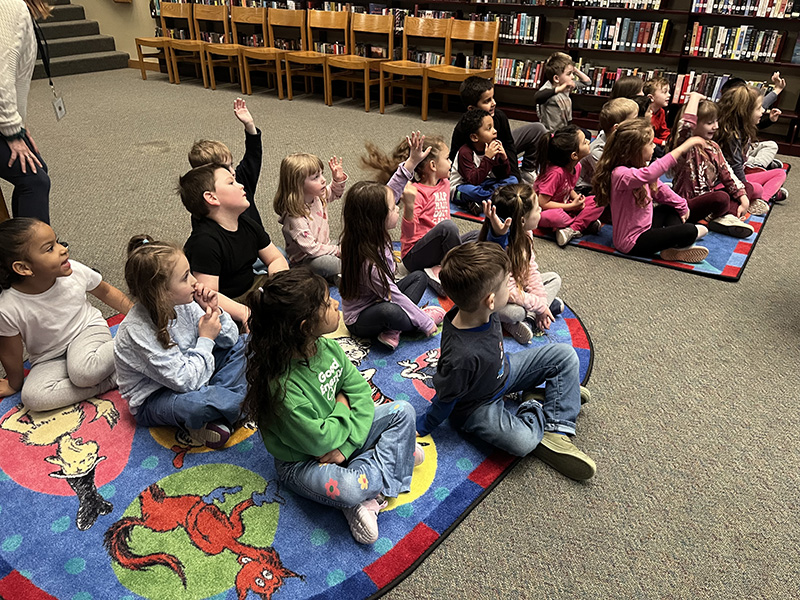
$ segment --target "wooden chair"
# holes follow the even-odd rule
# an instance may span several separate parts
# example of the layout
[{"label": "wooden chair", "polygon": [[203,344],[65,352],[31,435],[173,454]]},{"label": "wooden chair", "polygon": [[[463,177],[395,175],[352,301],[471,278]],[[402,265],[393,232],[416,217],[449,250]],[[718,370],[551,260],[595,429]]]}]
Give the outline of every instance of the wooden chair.
[{"label": "wooden chair", "polygon": [[[340,33],[339,38],[347,43],[348,26],[350,13],[346,11],[326,11],[308,10],[307,21],[307,49],[295,52],[287,52],[284,57],[286,65],[287,90],[289,100],[293,99],[292,75],[302,75],[306,77],[306,92],[308,92],[308,82],[311,77],[311,90],[313,94],[313,77],[323,78],[324,94],[324,100],[327,105],[331,104],[328,82],[325,75],[325,66],[330,55],[323,52],[312,50],[314,30],[322,30]],[[292,63],[303,65],[299,70],[292,71]]]},{"label": "wooden chair", "polygon": [[[242,51],[252,46],[240,44],[239,25],[253,25],[260,26],[263,43],[266,44],[268,37],[266,23],[266,8],[252,7],[230,6],[230,19],[232,36],[231,43],[215,44],[207,44],[206,50],[211,86],[212,90],[216,88],[214,65],[228,65],[232,76],[234,68],[237,71],[242,93],[246,93],[246,84],[243,66]],[[222,56],[227,58],[221,60],[214,60],[212,56]]]},{"label": "wooden chair", "polygon": [[[198,77],[202,74],[204,88],[209,88],[205,59],[205,42],[198,39],[198,33],[196,27],[198,22],[195,16],[196,9],[201,8],[208,8],[205,6],[192,4],[191,7],[193,8],[189,40],[170,39],[169,49],[174,79],[174,83],[180,84],[180,79],[178,69],[178,62],[188,62],[195,65],[195,72]],[[162,3],[162,14],[163,16],[164,3]],[[183,52],[188,54],[177,54],[177,52]]]},{"label": "wooden chair", "polygon": [[462,82],[470,76],[479,76],[484,78],[493,79],[495,75],[499,35],[499,21],[486,22],[478,21],[454,20],[450,32],[449,51],[453,54],[453,41],[478,43],[483,42],[492,44],[492,53],[490,65],[485,69],[473,69],[466,67],[450,66],[450,61],[453,56],[448,56],[447,64],[441,65],[431,65],[426,68],[423,78],[423,87],[427,89],[427,93],[423,93],[422,102],[422,119],[427,121],[428,111],[428,100],[431,93],[444,93],[443,108],[447,111],[447,95],[458,95],[458,90],[452,87],[442,86],[431,88],[430,83],[431,79],[444,82]]},{"label": "wooden chair", "polygon": [[[243,48],[241,52],[247,95],[252,93],[251,71],[260,71],[275,75],[279,100],[284,98],[282,60],[287,51],[275,47],[275,27],[287,27],[299,30],[300,49],[306,49],[305,15],[305,10],[293,10],[268,8],[266,14],[266,41],[267,47],[259,48]],[[250,63],[256,59],[257,63]]]},{"label": "wooden chair", "polygon": [[[364,82],[364,91],[365,111],[369,113],[370,105],[370,86],[380,83],[380,63],[392,60],[394,47],[394,16],[390,14],[384,15],[374,15],[363,13],[352,13],[350,23],[349,49],[352,54],[344,55],[330,55],[325,66],[326,87],[329,91],[328,104],[332,104],[332,83],[335,79],[348,82],[348,88],[356,83]],[[386,57],[378,58],[359,56],[353,54],[356,50],[356,33],[385,35],[387,38]],[[332,68],[345,69],[345,71],[333,72]]]},{"label": "wooden chair", "polygon": [[[379,83],[380,95],[380,111],[383,115],[385,108],[385,97],[386,75],[389,74],[388,85],[401,87],[403,95],[403,106],[407,105],[407,89],[421,89],[423,100],[427,95],[427,81],[424,76],[426,64],[408,60],[408,37],[417,37],[437,39],[443,41],[445,61],[449,62],[450,52],[450,42],[449,37],[453,19],[432,19],[407,16],[405,20],[402,51],[404,59],[384,62],[380,66],[380,79]],[[423,79],[421,84],[409,80],[410,77]],[[427,114],[423,114],[423,120],[427,120]],[[401,79],[393,79],[396,74]]]},{"label": "wooden chair", "polygon": [[[181,19],[187,21],[187,29],[192,37],[193,24],[192,15],[193,4],[166,2],[161,3],[160,17],[162,36],[135,38],[135,42],[143,81],[147,79],[144,58],[151,58],[164,59],[170,83],[174,82],[171,57],[169,48],[173,38],[166,34],[168,30],[166,19]],[[143,47],[158,49],[156,53],[143,54]]]},{"label": "wooden chair", "polygon": [[[204,42],[205,61],[212,89],[216,89],[214,70],[215,65],[228,65],[230,81],[234,81],[234,70],[238,71],[239,66],[238,49],[231,55],[223,49],[218,54],[223,55],[224,59],[214,60],[212,54],[212,47],[223,46],[230,48],[233,44],[231,42],[229,18],[229,10],[227,4],[219,5],[206,5],[196,4],[194,11],[193,19],[197,38]],[[209,41],[204,39],[203,33],[212,33],[204,28],[209,23],[222,23],[222,42]],[[213,33],[220,33],[215,29]]]}]

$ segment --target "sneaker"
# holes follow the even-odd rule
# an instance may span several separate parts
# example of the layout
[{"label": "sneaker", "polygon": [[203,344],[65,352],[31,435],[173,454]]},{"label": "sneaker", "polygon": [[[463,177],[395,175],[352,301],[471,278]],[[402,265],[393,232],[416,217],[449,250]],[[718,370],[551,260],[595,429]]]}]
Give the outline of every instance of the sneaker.
[{"label": "sneaker", "polygon": [[359,543],[364,544],[374,544],[378,539],[379,535],[377,521],[378,512],[387,505],[386,501],[379,503],[377,499],[372,499],[363,502],[355,506],[341,509],[347,521],[354,539]]},{"label": "sneaker", "polygon": [[428,305],[421,310],[429,316],[437,327],[443,322],[446,312],[441,306],[433,305]]},{"label": "sneaker", "polygon": [[770,202],[779,203],[785,201],[788,197],[788,192],[785,187],[781,187],[778,192],[770,198]]},{"label": "sneaker", "polygon": [[428,286],[440,297],[446,297],[446,295],[440,281],[439,274],[441,270],[441,265],[435,265],[437,266],[422,269],[428,278]]},{"label": "sneaker", "polygon": [[754,228],[749,224],[730,214],[726,214],[721,217],[708,221],[708,230],[738,238],[746,238],[754,233]]},{"label": "sneaker", "polygon": [[377,340],[382,344],[391,350],[396,350],[399,344],[401,332],[396,330],[387,330],[382,332],[377,336]]},{"label": "sneaker", "polygon": [[[532,391],[523,393],[522,402],[534,399],[543,404],[545,400],[545,388],[537,388]],[[585,386],[579,386],[580,394],[580,398],[581,406],[591,400],[591,392]]]},{"label": "sneaker", "polygon": [[524,321],[517,321],[519,322],[507,323],[502,323],[503,329],[512,336],[515,341],[522,345],[526,345],[530,344],[533,336],[532,328]]},{"label": "sneaker", "polygon": [[563,300],[556,296],[549,307],[551,313],[555,318],[563,312],[565,308],[565,304]]},{"label": "sneaker", "polygon": [[661,260],[691,263],[700,263],[708,256],[709,250],[702,246],[693,245],[685,248],[670,248],[661,251],[660,256]]},{"label": "sneaker", "polygon": [[697,240],[701,239],[707,235],[709,230],[706,226],[698,224],[694,224],[697,230],[697,236],[696,240]]},{"label": "sneaker", "polygon": [[563,228],[558,230],[557,230],[555,235],[557,246],[564,248],[573,238],[581,237],[581,233],[570,228]]},{"label": "sneaker", "polygon": [[767,167],[767,170],[771,170],[784,168],[785,163],[777,159],[773,159]]},{"label": "sneaker", "polygon": [[596,220],[591,223],[584,229],[583,234],[588,235],[596,235],[601,230],[602,224],[600,220]]},{"label": "sneaker", "polygon": [[764,215],[768,213],[770,209],[769,205],[761,199],[750,200],[749,212],[751,215],[758,216]]},{"label": "sneaker", "polygon": [[191,437],[194,441],[212,449],[217,449],[222,448],[231,436],[231,430],[227,425],[220,422],[207,423],[200,429],[187,429]]},{"label": "sneaker", "polygon": [[483,216],[483,209],[480,203],[472,202],[468,202],[466,206],[467,211],[471,214],[475,216]]},{"label": "sneaker", "polygon": [[540,443],[533,451],[533,455],[562,474],[574,480],[582,481],[590,479],[596,472],[596,464],[591,458],[576,447],[568,436],[551,432],[545,432]]},{"label": "sneaker", "polygon": [[414,460],[414,467],[421,465],[425,459],[425,455],[423,447],[419,443],[415,443]]}]

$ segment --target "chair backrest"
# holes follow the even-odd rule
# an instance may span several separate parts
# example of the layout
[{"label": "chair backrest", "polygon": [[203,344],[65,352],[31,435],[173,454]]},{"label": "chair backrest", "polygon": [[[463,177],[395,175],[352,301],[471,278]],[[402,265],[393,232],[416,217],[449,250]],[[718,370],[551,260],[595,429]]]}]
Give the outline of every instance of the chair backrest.
[{"label": "chair backrest", "polygon": [[275,40],[274,27],[289,27],[298,29],[300,36],[300,50],[306,50],[308,46],[306,34],[306,10],[296,10],[269,8],[267,16],[269,37],[269,46],[274,47]]},{"label": "chair backrest", "polygon": [[394,48],[394,15],[390,14],[384,15],[375,15],[364,13],[352,13],[350,23],[350,53],[355,53],[356,45],[356,33],[382,34],[387,36],[387,58],[392,59]]},{"label": "chair backrest", "polygon": [[[348,43],[348,30],[350,11],[324,11],[309,9],[307,20],[307,33],[308,49],[313,49],[313,29],[323,29],[337,31],[341,34],[336,37],[342,40],[347,47]],[[351,53],[350,49],[346,47],[344,53]]]},{"label": "chair backrest", "polygon": [[231,6],[231,23],[234,43],[240,43],[237,26],[242,24],[253,25],[260,26],[260,31],[263,41],[263,46],[268,46],[267,9],[262,7],[249,7]]},{"label": "chair backrest", "polygon": [[407,60],[408,54],[408,37],[414,37],[435,38],[444,40],[445,44],[444,52],[445,58],[445,64],[449,64],[450,60],[450,32],[452,25],[453,19],[442,19],[426,18],[406,16],[404,25],[403,38],[402,58]]},{"label": "chair backrest", "polygon": [[450,32],[450,49],[452,53],[452,40],[462,41],[487,42],[492,43],[492,53],[491,66],[493,73],[496,68],[497,55],[499,35],[499,21],[479,21],[453,20],[452,26]]},{"label": "chair backrest", "polygon": [[184,19],[188,22],[189,39],[195,39],[193,15],[193,10],[194,4],[187,3],[161,2],[160,16],[162,31],[162,35],[166,35],[166,33],[169,29],[165,18],[173,18]]},{"label": "chair backrest", "polygon": [[209,22],[219,22],[223,23],[224,37],[223,43],[230,43],[231,39],[230,36],[229,13],[227,5],[209,5],[195,4],[193,14],[195,33],[195,39],[200,39],[202,33],[207,31],[202,24]]}]

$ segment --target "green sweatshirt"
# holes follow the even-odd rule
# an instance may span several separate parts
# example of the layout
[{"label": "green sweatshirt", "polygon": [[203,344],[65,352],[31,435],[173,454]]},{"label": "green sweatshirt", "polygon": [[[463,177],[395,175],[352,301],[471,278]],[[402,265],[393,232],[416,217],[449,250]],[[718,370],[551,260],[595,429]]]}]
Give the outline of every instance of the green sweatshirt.
[{"label": "green sweatshirt", "polygon": [[[294,361],[284,381],[286,392],[283,409],[277,422],[269,423],[259,422],[259,428],[266,448],[277,459],[288,462],[298,462],[317,458],[337,448],[347,459],[365,443],[374,418],[374,406],[370,386],[345,354],[336,341],[320,337],[317,342],[317,352],[306,367],[300,360]],[[346,395],[350,404],[350,409],[334,400],[340,391]]]}]

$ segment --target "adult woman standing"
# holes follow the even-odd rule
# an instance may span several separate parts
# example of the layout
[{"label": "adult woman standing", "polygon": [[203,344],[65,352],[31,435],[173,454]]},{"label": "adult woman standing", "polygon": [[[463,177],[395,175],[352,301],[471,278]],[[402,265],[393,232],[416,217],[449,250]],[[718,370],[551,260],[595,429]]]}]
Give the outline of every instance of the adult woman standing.
[{"label": "adult woman standing", "polygon": [[0,177],[13,184],[12,209],[13,216],[28,216],[49,223],[49,201],[50,181],[45,164],[34,141],[24,127],[26,114],[27,98],[37,53],[37,43],[32,20],[49,16],[52,8],[43,0],[0,0],[0,134],[4,140],[0,142]]}]

